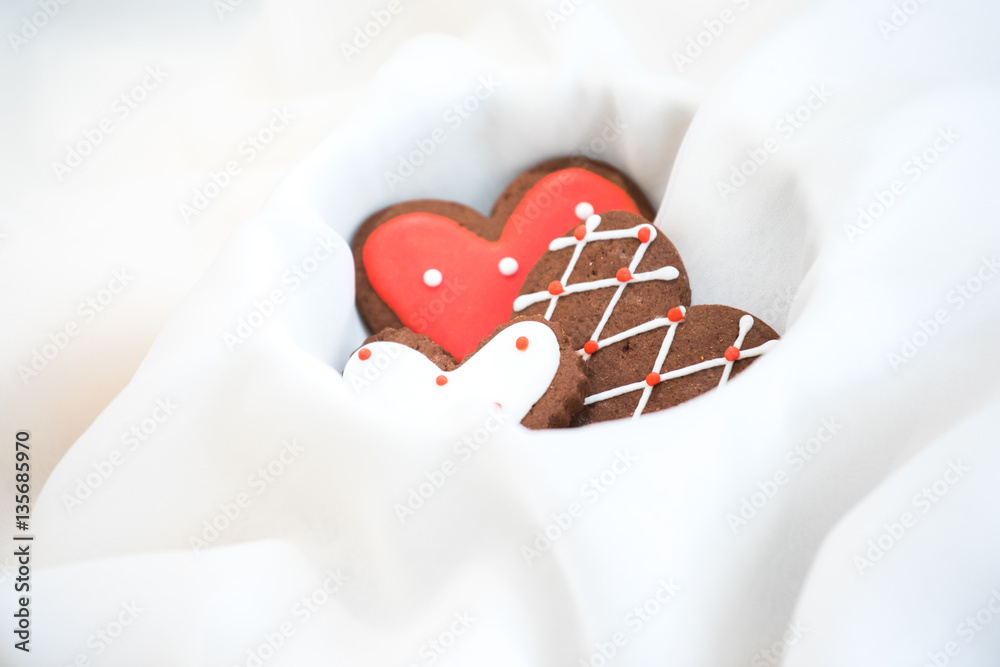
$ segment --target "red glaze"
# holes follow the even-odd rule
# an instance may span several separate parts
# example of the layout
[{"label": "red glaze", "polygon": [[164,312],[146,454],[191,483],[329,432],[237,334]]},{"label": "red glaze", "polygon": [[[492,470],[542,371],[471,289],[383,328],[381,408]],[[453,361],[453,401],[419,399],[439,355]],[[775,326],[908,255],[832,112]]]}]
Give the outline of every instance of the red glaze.
[{"label": "red glaze", "polygon": [[740,350],[734,346],[729,346],[726,350],[724,355],[727,361],[732,362],[738,360],[740,357]]},{"label": "red glaze", "polygon": [[[515,209],[497,242],[488,242],[447,217],[419,212],[401,215],[379,226],[367,239],[362,254],[366,273],[377,294],[410,329],[428,335],[459,360],[467,355],[498,325],[508,320],[517,294],[528,272],[547,249],[550,242],[580,224],[574,208],[581,202],[589,202],[597,213],[620,209],[639,214],[637,204],[622,188],[586,169],[568,168],[547,175],[528,191]],[[513,276],[503,276],[496,267],[503,257],[513,257],[518,263],[518,270]],[[431,267],[442,272],[442,285],[431,288],[423,283],[423,273]]]}]

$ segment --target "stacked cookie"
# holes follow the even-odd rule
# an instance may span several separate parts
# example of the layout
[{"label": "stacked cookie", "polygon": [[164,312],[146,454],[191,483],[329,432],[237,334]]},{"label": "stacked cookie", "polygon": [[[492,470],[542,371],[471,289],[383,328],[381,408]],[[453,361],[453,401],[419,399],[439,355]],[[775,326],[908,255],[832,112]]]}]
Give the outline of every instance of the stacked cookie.
[{"label": "stacked cookie", "polygon": [[548,161],[521,174],[502,194],[488,218],[461,204],[432,200],[409,201],[380,210],[362,224],[353,242],[358,308],[364,322],[375,334],[350,360],[343,374],[360,396],[375,400],[403,400],[398,388],[411,386],[429,401],[428,409],[465,400],[488,400],[500,405],[505,414],[532,428],[566,427],[641,415],[669,408],[727,382],[773,345],[779,336],[767,325],[741,310],[719,305],[691,306],[691,289],[680,255],[667,237],[650,222],[656,213],[635,183],[609,165],[580,157]]}]

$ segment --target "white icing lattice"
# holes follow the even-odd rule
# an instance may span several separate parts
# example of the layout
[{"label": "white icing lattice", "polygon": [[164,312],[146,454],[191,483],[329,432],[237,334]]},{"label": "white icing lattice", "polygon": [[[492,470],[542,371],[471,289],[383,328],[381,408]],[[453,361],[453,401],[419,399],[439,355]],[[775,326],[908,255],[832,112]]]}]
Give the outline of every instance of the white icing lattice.
[{"label": "white icing lattice", "polygon": [[[547,291],[518,296],[514,303],[514,310],[518,312],[536,303],[549,300],[544,318],[551,319],[559,298],[563,294],[571,294],[609,287],[618,287],[607,307],[591,339],[597,340],[627,285],[652,280],[673,280],[679,277],[679,271],[674,267],[669,266],[643,273],[633,273],[657,234],[656,228],[647,223],[628,229],[595,232],[601,221],[601,215],[592,214],[587,217],[582,229],[578,228],[573,237],[558,237],[549,244],[549,252],[570,247],[574,248],[572,256],[560,280],[552,283]],[[620,269],[616,277],[581,283],[567,284],[583,250],[589,242],[636,237],[641,243],[627,268]],[[583,202],[576,207],[578,214],[592,210]]]}]

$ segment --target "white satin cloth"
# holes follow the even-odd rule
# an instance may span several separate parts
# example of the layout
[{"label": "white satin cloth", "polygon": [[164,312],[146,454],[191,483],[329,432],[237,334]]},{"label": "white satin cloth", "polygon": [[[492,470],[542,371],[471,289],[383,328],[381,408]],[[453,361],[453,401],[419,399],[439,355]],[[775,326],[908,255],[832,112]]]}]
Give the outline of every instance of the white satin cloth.
[{"label": "white satin cloth", "polygon": [[[728,666],[994,665],[1000,652],[1000,360],[1000,251],[997,6],[971,0],[897,3],[833,0],[811,5],[774,30],[710,88],[645,70],[608,17],[584,4],[551,37],[555,55],[543,66],[507,63],[456,38],[428,35],[405,42],[371,81],[361,105],[287,174],[262,211],[238,226],[204,276],[176,308],[132,380],[61,458],[34,504],[33,653],[15,652],[8,632],[0,647],[4,665],[71,664],[81,655],[99,665],[643,665]],[[355,310],[349,237],[368,213],[393,202],[422,196],[456,200],[485,211],[516,173],[542,159],[577,152],[608,161],[632,174],[659,207],[656,225],[678,246],[690,275],[694,302],[731,304],[764,318],[782,334],[781,343],[731,384],[666,412],[578,429],[530,432],[508,423],[475,452],[459,444],[490,417],[484,407],[430,422],[400,404],[360,407],[338,372],[365,336]],[[719,43],[754,9],[736,1]],[[13,597],[5,590],[0,607],[10,626]],[[419,148],[440,128],[433,153]],[[398,505],[419,505],[401,520]]]}]

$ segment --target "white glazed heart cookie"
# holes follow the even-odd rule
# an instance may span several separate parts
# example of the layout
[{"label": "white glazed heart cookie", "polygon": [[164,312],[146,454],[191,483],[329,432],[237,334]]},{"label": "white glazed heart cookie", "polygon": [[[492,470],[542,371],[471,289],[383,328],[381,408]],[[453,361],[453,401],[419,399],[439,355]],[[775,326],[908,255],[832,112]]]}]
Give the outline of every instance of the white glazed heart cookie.
[{"label": "white glazed heart cookie", "polygon": [[441,347],[427,337],[405,329],[387,329],[370,338],[348,361],[342,376],[360,400],[381,405],[405,406],[406,410],[424,414],[440,414],[454,410],[499,405],[504,414],[530,428],[566,427],[574,414],[582,408],[587,382],[580,359],[557,324],[525,319],[502,325],[460,364]]}]

